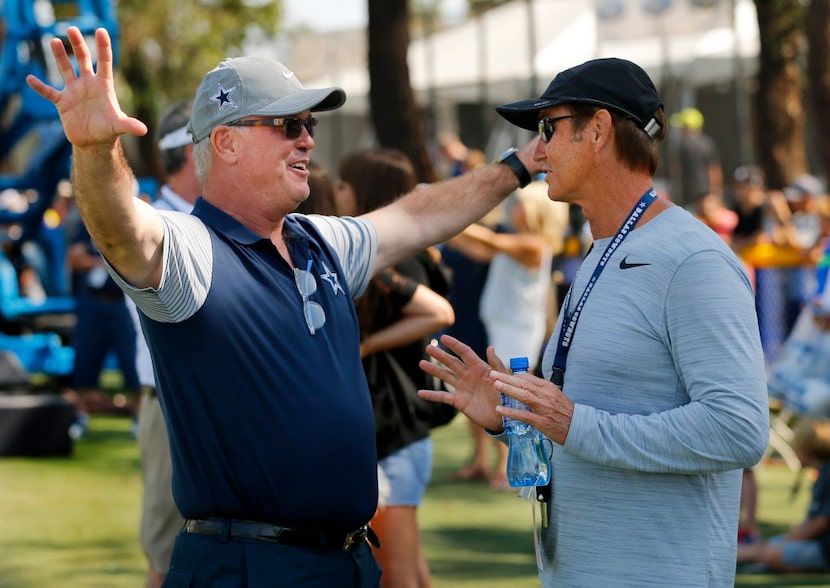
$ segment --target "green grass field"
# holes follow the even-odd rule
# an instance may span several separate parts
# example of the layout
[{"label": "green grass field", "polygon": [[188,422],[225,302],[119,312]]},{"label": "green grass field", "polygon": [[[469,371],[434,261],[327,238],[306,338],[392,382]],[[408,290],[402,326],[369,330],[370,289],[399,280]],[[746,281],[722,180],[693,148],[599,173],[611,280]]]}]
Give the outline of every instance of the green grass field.
[{"label": "green grass field", "polygon": [[[77,442],[70,458],[0,458],[0,588],[45,588],[74,586],[86,588],[138,588],[143,586],[145,566],[137,538],[141,485],[136,443],[130,431],[130,420],[124,417],[93,416],[88,436]],[[521,588],[538,587],[533,550],[531,506],[511,492],[492,491],[483,483],[448,482],[447,475],[462,464],[471,450],[463,416],[449,426],[436,431],[434,477],[420,515],[427,555],[432,570],[434,588]],[[787,496],[794,477],[782,464],[770,463],[759,470],[760,496],[760,516],[765,534],[779,532],[798,521],[807,508],[809,479],[794,501]],[[830,576],[783,576],[738,574],[737,587],[805,586],[830,586]]]}]

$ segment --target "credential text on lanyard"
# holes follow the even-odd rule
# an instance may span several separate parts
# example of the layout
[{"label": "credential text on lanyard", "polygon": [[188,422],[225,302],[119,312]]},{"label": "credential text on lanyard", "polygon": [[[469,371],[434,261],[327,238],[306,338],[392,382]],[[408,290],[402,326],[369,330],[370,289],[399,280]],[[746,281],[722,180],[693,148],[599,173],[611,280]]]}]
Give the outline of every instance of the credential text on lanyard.
[{"label": "credential text on lanyard", "polygon": [[561,387],[564,382],[564,375],[567,356],[576,326],[588,297],[610,258],[622,242],[636,225],[649,206],[657,199],[657,195],[653,187],[644,193],[629,214],[627,219],[618,230],[614,238],[610,241],[601,257],[573,311],[568,313],[573,288],[569,289],[563,302],[562,307],[566,313],[560,330],[551,378],[553,383]]}]

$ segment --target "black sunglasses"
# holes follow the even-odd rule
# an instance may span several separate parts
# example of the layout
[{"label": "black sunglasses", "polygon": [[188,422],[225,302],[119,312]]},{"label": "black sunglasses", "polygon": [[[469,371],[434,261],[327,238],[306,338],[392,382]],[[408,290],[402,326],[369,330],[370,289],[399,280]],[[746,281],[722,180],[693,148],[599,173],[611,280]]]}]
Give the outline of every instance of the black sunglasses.
[{"label": "black sunglasses", "polygon": [[555,132],[555,123],[561,120],[580,117],[581,116],[572,114],[570,115],[543,118],[538,121],[538,131],[544,143],[549,143]]},{"label": "black sunglasses", "polygon": [[304,127],[312,138],[315,134],[318,119],[312,115],[307,118],[303,119],[296,117],[257,119],[245,119],[232,122],[227,126],[243,126],[247,127],[268,126],[282,128],[285,134],[288,139],[298,139],[301,135]]}]

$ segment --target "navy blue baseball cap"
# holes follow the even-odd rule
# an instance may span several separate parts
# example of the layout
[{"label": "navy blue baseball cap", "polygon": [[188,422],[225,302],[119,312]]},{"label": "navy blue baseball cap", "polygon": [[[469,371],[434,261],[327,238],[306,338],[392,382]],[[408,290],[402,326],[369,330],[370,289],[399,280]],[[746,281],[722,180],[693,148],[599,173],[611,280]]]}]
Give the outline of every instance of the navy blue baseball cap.
[{"label": "navy blue baseball cap", "polygon": [[542,110],[566,103],[577,103],[590,104],[617,112],[635,121],[639,127],[652,136],[658,126],[654,114],[664,106],[656,88],[646,72],[639,66],[627,60],[616,58],[604,58],[591,60],[558,73],[540,98],[519,101],[496,107],[497,112],[514,125],[533,131],[537,130],[539,114]]}]

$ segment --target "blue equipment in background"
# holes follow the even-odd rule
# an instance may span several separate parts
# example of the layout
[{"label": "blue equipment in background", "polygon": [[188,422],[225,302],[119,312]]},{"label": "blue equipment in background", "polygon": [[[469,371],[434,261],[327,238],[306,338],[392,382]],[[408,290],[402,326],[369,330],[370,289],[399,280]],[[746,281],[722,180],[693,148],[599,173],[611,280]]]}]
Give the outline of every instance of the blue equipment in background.
[{"label": "blue equipment in background", "polygon": [[[59,184],[70,176],[71,146],[65,137],[55,106],[29,88],[25,80],[30,73],[58,88],[62,87],[63,81],[51,52],[50,43],[55,38],[65,39],[69,26],[79,27],[94,52],[96,28],[107,28],[113,43],[113,55],[118,56],[118,29],[112,0],[1,0],[0,31],[0,249],[0,351],[14,352],[29,372],[63,376],[71,373],[73,349],[63,345],[54,332],[34,332],[47,323],[46,316],[74,314],[75,302],[70,292],[65,265],[67,235],[57,213],[51,210]],[[46,296],[31,297],[22,292],[19,282],[23,266],[36,273]],[[9,202],[21,203],[10,207]]]}]

